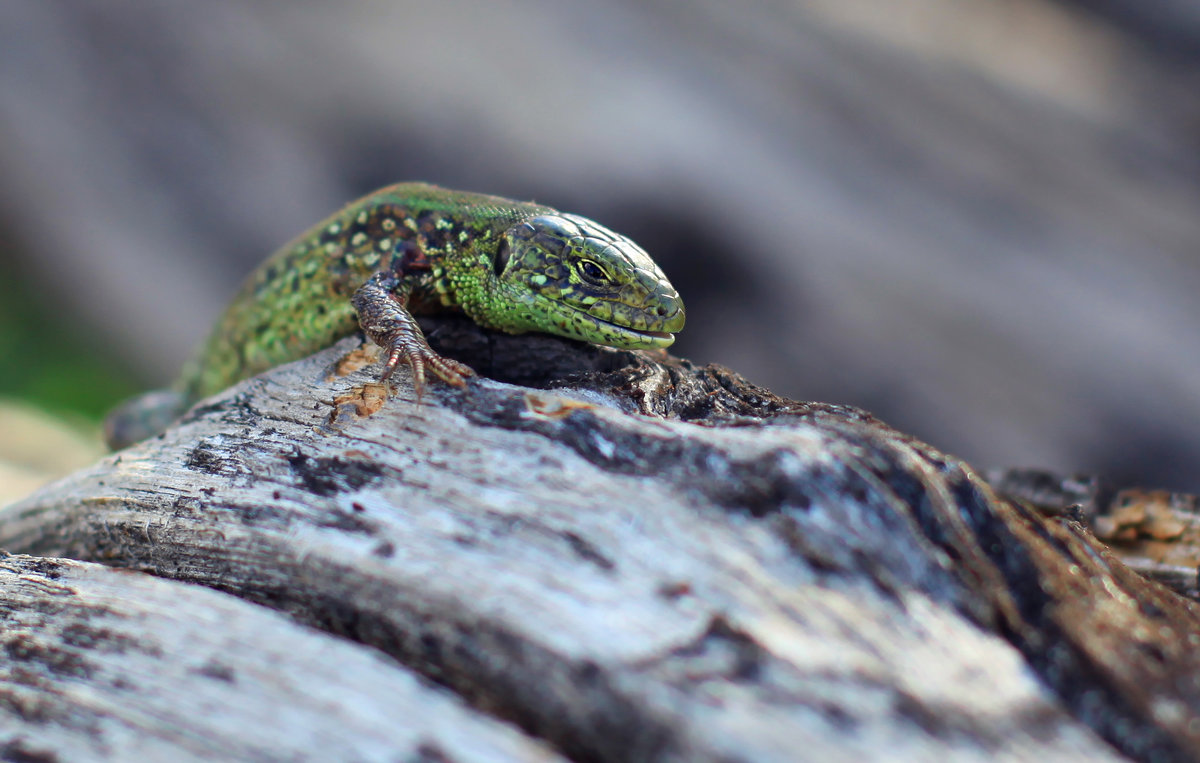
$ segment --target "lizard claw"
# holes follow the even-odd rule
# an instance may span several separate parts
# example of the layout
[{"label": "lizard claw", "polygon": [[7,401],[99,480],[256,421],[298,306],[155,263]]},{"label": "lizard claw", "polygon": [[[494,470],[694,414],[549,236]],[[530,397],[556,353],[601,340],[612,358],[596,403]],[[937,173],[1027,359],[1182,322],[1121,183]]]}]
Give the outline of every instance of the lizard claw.
[{"label": "lizard claw", "polygon": [[426,344],[414,341],[407,335],[401,334],[390,337],[383,346],[388,349],[388,359],[380,379],[383,383],[389,378],[401,360],[407,362],[412,371],[412,380],[418,403],[421,401],[426,379],[426,368],[443,381],[455,387],[465,387],[467,378],[474,375],[473,369],[463,363],[439,355]]},{"label": "lizard claw", "polygon": [[405,307],[408,297],[408,288],[392,274],[382,271],[376,274],[355,292],[352,302],[364,333],[387,352],[387,360],[380,380],[385,383],[402,359],[412,368],[414,389],[419,403],[423,392],[426,368],[451,386],[464,387],[467,377],[474,375],[474,371],[464,364],[441,356],[430,347],[414,317]]}]

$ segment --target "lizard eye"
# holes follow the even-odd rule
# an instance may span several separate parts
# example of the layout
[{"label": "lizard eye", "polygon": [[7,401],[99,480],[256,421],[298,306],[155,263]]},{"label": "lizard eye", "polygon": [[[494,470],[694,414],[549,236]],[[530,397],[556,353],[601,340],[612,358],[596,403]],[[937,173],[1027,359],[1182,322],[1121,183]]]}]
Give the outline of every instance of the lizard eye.
[{"label": "lizard eye", "polygon": [[510,247],[507,237],[505,235],[501,240],[497,250],[495,254],[493,263],[496,276],[498,277],[502,274],[510,259],[511,254]]},{"label": "lizard eye", "polygon": [[587,279],[596,282],[603,283],[610,280],[604,270],[594,262],[590,260],[581,260],[577,267],[578,271]]}]

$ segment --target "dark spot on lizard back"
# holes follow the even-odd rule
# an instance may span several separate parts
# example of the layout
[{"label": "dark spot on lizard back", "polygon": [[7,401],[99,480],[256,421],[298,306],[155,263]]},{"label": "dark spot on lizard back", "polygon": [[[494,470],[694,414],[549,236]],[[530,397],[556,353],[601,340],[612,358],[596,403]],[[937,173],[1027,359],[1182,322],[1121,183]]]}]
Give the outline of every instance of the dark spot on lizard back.
[{"label": "dark spot on lizard back", "polygon": [[417,218],[417,228],[421,235],[432,236],[438,231],[438,223],[441,218],[441,214],[437,212],[423,212]]},{"label": "dark spot on lizard back", "polygon": [[416,241],[409,239],[404,239],[396,243],[395,250],[396,256],[393,260],[393,271],[399,276],[421,270],[427,271],[431,269],[432,265],[428,257]]}]

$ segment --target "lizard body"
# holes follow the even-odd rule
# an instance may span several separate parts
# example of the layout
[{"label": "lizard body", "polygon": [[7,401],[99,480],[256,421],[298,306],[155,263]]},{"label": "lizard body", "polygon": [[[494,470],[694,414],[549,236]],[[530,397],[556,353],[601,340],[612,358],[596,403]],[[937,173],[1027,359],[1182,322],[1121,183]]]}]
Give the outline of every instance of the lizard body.
[{"label": "lizard body", "polygon": [[312,353],[360,329],[387,352],[384,380],[402,360],[410,365],[419,396],[427,369],[452,386],[462,386],[473,371],[462,363],[438,355],[430,348],[412,314],[460,310],[482,327],[516,333],[539,331],[620,348],[667,347],[685,323],[681,298],[649,256],[633,242],[588,219],[540,205],[414,183],[392,185],[351,203],[280,250],[253,271],[171,391],[138,398],[115,411],[106,423],[106,438],[117,448],[161,431],[190,405],[242,379]]}]

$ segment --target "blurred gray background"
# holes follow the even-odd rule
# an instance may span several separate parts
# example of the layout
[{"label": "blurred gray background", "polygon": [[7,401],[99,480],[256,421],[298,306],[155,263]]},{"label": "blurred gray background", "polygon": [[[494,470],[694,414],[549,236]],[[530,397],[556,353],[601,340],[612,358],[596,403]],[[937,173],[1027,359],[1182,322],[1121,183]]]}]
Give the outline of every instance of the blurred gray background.
[{"label": "blurred gray background", "polygon": [[635,238],[652,253],[685,297],[690,320],[675,349],[695,361],[723,363],[786,396],[855,404],[979,466],[1018,465],[1098,472],[1119,480],[1200,492],[1200,5],[1180,0],[800,0],[652,2],[605,0],[271,3],[11,0],[0,4],[0,267],[8,309],[0,308],[0,376],[26,383],[0,393],[36,398],[49,388],[60,390],[51,407],[91,394],[104,407],[118,391],[168,382],[248,269],[285,241],[352,198],[390,182],[414,179],[538,201],[592,217]]}]

